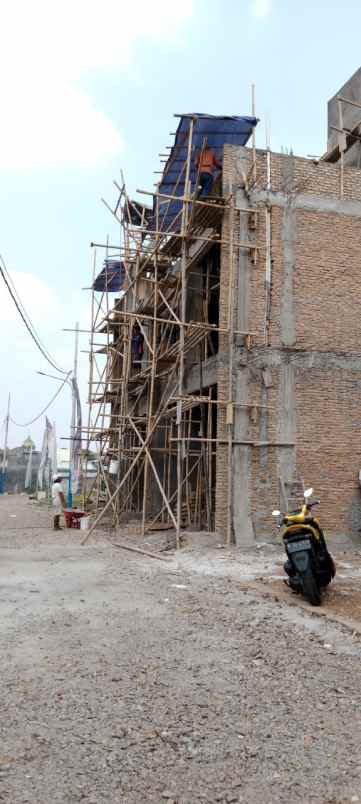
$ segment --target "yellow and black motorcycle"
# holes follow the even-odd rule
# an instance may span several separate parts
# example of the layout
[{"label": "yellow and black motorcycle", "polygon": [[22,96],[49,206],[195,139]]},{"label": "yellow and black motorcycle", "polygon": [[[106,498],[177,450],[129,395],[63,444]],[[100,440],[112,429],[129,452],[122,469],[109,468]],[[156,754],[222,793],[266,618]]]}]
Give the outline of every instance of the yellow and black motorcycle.
[{"label": "yellow and black motorcycle", "polygon": [[331,555],[328,550],[324,534],[317,519],[312,514],[312,508],[319,504],[319,500],[310,501],[314,490],[310,488],[304,492],[304,501],[300,509],[283,515],[279,510],[272,511],[273,516],[280,518],[278,524],[280,528],[284,526],[282,536],[287,558],[284,568],[288,576],[287,585],[295,592],[303,594],[310,603],[315,606],[321,604],[321,591],[329,584],[336,573],[335,564]]}]

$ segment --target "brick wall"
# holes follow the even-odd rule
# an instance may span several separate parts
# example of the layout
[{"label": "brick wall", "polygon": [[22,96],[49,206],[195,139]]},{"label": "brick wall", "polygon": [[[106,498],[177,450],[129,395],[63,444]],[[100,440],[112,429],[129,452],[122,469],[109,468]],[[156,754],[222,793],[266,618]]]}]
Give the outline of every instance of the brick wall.
[{"label": "brick wall", "polygon": [[[249,419],[249,437],[275,444],[283,439],[288,416],[296,445],[289,453],[289,470],[302,477],[322,499],[320,515],[330,534],[361,536],[361,492],[358,481],[361,459],[361,208],[348,211],[347,205],[340,203],[340,171],[338,165],[323,163],[316,165],[311,160],[271,154],[271,178],[272,192],[282,194],[286,199],[284,207],[271,203],[271,219],[272,285],[268,345],[265,340],[266,292],[266,210],[264,201],[257,200],[258,215],[255,236],[259,248],[257,261],[250,279],[251,329],[258,331],[251,351],[244,356],[244,347],[235,340],[235,356],[243,355],[248,367],[248,399],[268,407],[261,410],[257,421]],[[249,490],[253,523],[257,537],[266,538],[275,532],[270,512],[280,501],[280,475],[285,466],[285,447],[252,448],[250,465]],[[216,527],[224,528],[227,511],[227,446],[217,445]],[[241,188],[243,181],[241,167],[246,150],[225,146],[223,184]],[[223,245],[221,259],[221,293],[220,326],[227,326],[230,265],[229,247]],[[345,168],[344,199],[361,203],[361,169]],[[221,336],[218,385],[219,396],[228,399],[228,336]],[[257,151],[257,179],[250,191],[250,200],[266,189],[266,153]],[[333,210],[298,208],[299,199],[306,197],[333,201]],[[287,398],[282,381],[286,365],[292,365],[292,411],[287,411]],[[227,431],[224,407],[218,409],[218,437],[224,438]],[[229,211],[224,215],[223,238],[229,240]],[[243,266],[236,253],[237,274]],[[264,373],[267,368],[271,382],[264,383]],[[242,373],[235,375],[235,382],[242,382]],[[236,297],[237,276],[234,285],[234,301]]]}]

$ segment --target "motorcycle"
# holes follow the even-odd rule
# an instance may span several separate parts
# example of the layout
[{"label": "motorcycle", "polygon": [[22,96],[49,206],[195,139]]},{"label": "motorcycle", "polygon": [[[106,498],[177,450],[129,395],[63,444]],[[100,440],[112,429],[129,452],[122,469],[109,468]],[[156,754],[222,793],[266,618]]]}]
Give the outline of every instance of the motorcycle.
[{"label": "motorcycle", "polygon": [[335,577],[336,571],[334,560],[328,550],[324,534],[318,520],[312,513],[312,509],[319,504],[320,500],[310,501],[314,490],[310,488],[304,491],[304,502],[300,508],[287,514],[283,514],[277,510],[272,511],[272,515],[278,518],[278,528],[285,527],[282,536],[287,558],[284,567],[289,579],[284,582],[295,592],[303,594],[312,605],[317,606],[321,604],[321,592],[331,581]]}]

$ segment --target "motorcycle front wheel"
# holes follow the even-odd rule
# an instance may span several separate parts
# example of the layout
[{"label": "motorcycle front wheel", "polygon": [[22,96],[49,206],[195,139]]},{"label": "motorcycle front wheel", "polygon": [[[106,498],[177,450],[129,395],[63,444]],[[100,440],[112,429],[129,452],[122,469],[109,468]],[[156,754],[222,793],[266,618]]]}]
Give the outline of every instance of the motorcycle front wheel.
[{"label": "motorcycle front wheel", "polygon": [[317,581],[310,565],[306,570],[301,574],[302,580],[303,593],[306,598],[312,605],[317,606],[321,605],[321,595],[319,587]]}]

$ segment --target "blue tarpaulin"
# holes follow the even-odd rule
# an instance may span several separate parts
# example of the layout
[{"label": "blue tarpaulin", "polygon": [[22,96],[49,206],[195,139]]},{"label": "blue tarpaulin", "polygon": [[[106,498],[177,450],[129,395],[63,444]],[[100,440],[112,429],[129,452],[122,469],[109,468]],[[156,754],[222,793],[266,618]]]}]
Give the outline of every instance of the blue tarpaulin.
[{"label": "blue tarpaulin", "polygon": [[110,292],[118,292],[122,290],[126,274],[125,271],[124,263],[118,260],[106,259],[104,262],[104,266],[102,270],[96,278],[93,285],[93,290],[101,292],[107,291]]},{"label": "blue tarpaulin", "polygon": [[[159,193],[170,195],[183,196],[185,192],[185,165],[187,158],[190,125],[193,118],[192,152],[190,172],[191,192],[194,192],[197,174],[196,159],[205,143],[212,148],[218,160],[222,163],[223,153],[223,148],[225,144],[245,146],[258,121],[256,117],[217,116],[195,113],[181,117],[175,137],[175,141],[166,164],[159,186]],[[173,225],[174,220],[181,209],[181,202],[160,199],[161,203],[159,207],[159,222],[161,230],[180,230],[180,215]]]}]

